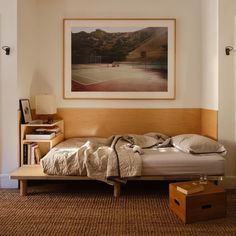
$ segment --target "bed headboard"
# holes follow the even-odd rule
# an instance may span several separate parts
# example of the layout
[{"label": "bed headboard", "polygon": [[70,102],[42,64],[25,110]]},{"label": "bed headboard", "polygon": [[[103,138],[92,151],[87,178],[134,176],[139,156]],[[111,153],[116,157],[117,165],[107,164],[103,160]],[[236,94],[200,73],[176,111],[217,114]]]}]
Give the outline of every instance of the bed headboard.
[{"label": "bed headboard", "polygon": [[68,138],[72,137],[93,136],[107,137],[114,134],[121,134],[130,133],[143,134],[149,132],[160,132],[171,136],[184,133],[190,133],[203,134],[212,138],[217,139],[217,111],[201,109],[199,108],[178,108],[156,109],[126,109],[96,108],[58,108],[58,116],[65,120],[65,137]]}]

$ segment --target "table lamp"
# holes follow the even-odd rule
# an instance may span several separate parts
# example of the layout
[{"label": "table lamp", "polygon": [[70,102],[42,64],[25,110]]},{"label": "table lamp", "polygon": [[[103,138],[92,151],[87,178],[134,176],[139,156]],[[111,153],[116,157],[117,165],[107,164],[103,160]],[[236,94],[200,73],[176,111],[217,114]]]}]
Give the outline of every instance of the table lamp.
[{"label": "table lamp", "polygon": [[56,100],[54,95],[38,95],[35,97],[36,109],[36,114],[39,115],[46,115],[48,116],[47,123],[51,124],[53,121],[52,115],[57,113],[56,104]]}]

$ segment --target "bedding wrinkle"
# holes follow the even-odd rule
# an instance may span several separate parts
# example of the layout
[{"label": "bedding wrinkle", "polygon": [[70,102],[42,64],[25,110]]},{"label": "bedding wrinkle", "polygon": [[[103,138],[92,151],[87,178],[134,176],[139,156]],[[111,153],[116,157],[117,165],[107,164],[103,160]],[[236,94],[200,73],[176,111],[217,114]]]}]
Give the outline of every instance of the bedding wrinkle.
[{"label": "bedding wrinkle", "polygon": [[114,184],[114,181],[132,177],[141,176],[142,170],[142,159],[140,154],[142,154],[144,149],[153,147],[165,143],[165,145],[169,145],[168,137],[161,136],[157,135],[153,137],[152,136],[144,135],[129,134],[127,135],[117,135],[109,137],[106,141],[100,139],[98,143],[94,137],[92,141],[89,140],[85,142],[85,139],[72,139],[71,142],[67,140],[61,143],[49,151],[44,158],[41,159],[41,165],[45,174],[54,175],[81,175],[85,172],[88,177],[106,182],[110,184]]}]

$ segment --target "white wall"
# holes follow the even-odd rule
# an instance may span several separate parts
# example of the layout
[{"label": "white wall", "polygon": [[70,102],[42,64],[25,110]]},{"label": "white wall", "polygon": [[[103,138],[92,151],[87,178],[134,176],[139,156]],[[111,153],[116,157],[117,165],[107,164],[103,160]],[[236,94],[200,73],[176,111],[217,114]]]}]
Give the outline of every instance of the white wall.
[{"label": "white wall", "polygon": [[236,13],[236,0],[219,0],[219,109],[218,122],[219,140],[224,143],[228,150],[227,160],[226,165],[226,174],[227,176],[226,181],[228,186],[230,185],[236,188],[236,125],[236,118],[235,114],[236,108],[236,99],[235,101],[236,88],[235,84],[236,76],[235,70],[236,66],[236,61],[235,59],[236,55],[236,51],[232,52],[230,56],[225,56],[225,47],[230,45],[236,47],[236,37],[235,39],[236,25],[235,21]]},{"label": "white wall", "polygon": [[[29,87],[33,106],[33,98],[35,94],[45,92],[51,92],[57,95],[58,107],[124,107],[142,107],[146,108],[153,107],[201,107],[201,13],[201,1],[197,0],[149,0],[145,1],[137,0],[122,0],[118,1],[104,0],[97,1],[91,0],[48,0],[46,1],[38,0],[38,7],[37,7],[39,22],[35,27],[38,27],[37,37],[39,41],[36,53],[38,62],[36,70],[34,74],[28,72],[29,67],[25,64],[22,73],[27,81],[32,83],[21,87],[20,94],[27,94]],[[67,17],[78,18],[88,17],[93,18],[99,17],[108,18],[130,18],[134,17],[143,18],[155,18],[168,17],[177,19],[177,33],[176,44],[177,48],[176,63],[176,81],[177,87],[176,100],[172,101],[115,101],[63,100],[62,97],[62,86],[63,82],[62,73],[62,58],[63,54],[62,35],[63,30],[62,25],[62,20]],[[28,34],[28,28],[24,26],[23,33]],[[30,48],[34,48],[31,42],[27,42]]]},{"label": "white wall", "polygon": [[39,45],[38,36],[38,13],[37,9],[38,3],[37,5],[37,0],[18,0],[18,82],[18,86],[19,98],[29,98],[31,90],[31,80],[37,80],[37,76],[38,72],[37,73],[38,58],[39,60],[38,53],[38,43]]},{"label": "white wall", "polygon": [[219,35],[218,28],[218,0],[202,0],[202,40],[201,38],[202,46],[202,68],[201,99],[201,107],[208,109],[218,110],[218,82],[219,78],[218,73],[219,64],[218,59],[219,61],[218,53],[219,55],[218,48],[218,33]]},{"label": "white wall", "polygon": [[1,49],[0,60],[0,131],[0,187],[16,187],[16,181],[10,181],[9,178],[8,173],[18,166],[18,133],[17,118],[18,114],[17,111],[18,107],[17,74],[17,0],[0,0],[0,48],[5,45],[9,45],[11,49],[11,53],[8,57]]}]

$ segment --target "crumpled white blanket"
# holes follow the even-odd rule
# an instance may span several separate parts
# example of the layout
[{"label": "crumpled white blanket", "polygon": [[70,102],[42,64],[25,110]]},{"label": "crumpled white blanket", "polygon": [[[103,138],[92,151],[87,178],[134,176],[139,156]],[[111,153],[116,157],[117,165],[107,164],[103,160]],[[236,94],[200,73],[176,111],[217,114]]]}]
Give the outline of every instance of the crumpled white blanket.
[{"label": "crumpled white blanket", "polygon": [[146,135],[136,135],[132,134],[128,135],[120,135],[112,136],[107,139],[95,139],[84,142],[84,139],[71,139],[61,143],[49,151],[44,158],[42,158],[40,163],[43,168],[44,173],[52,175],[83,175],[87,174],[88,177],[98,180],[108,182],[115,179],[120,178],[120,179],[138,176],[141,176],[142,160],[140,155],[143,153],[142,149],[160,145],[160,144],[165,142],[165,146],[169,144],[167,136],[156,136],[158,134],[150,133]]}]

